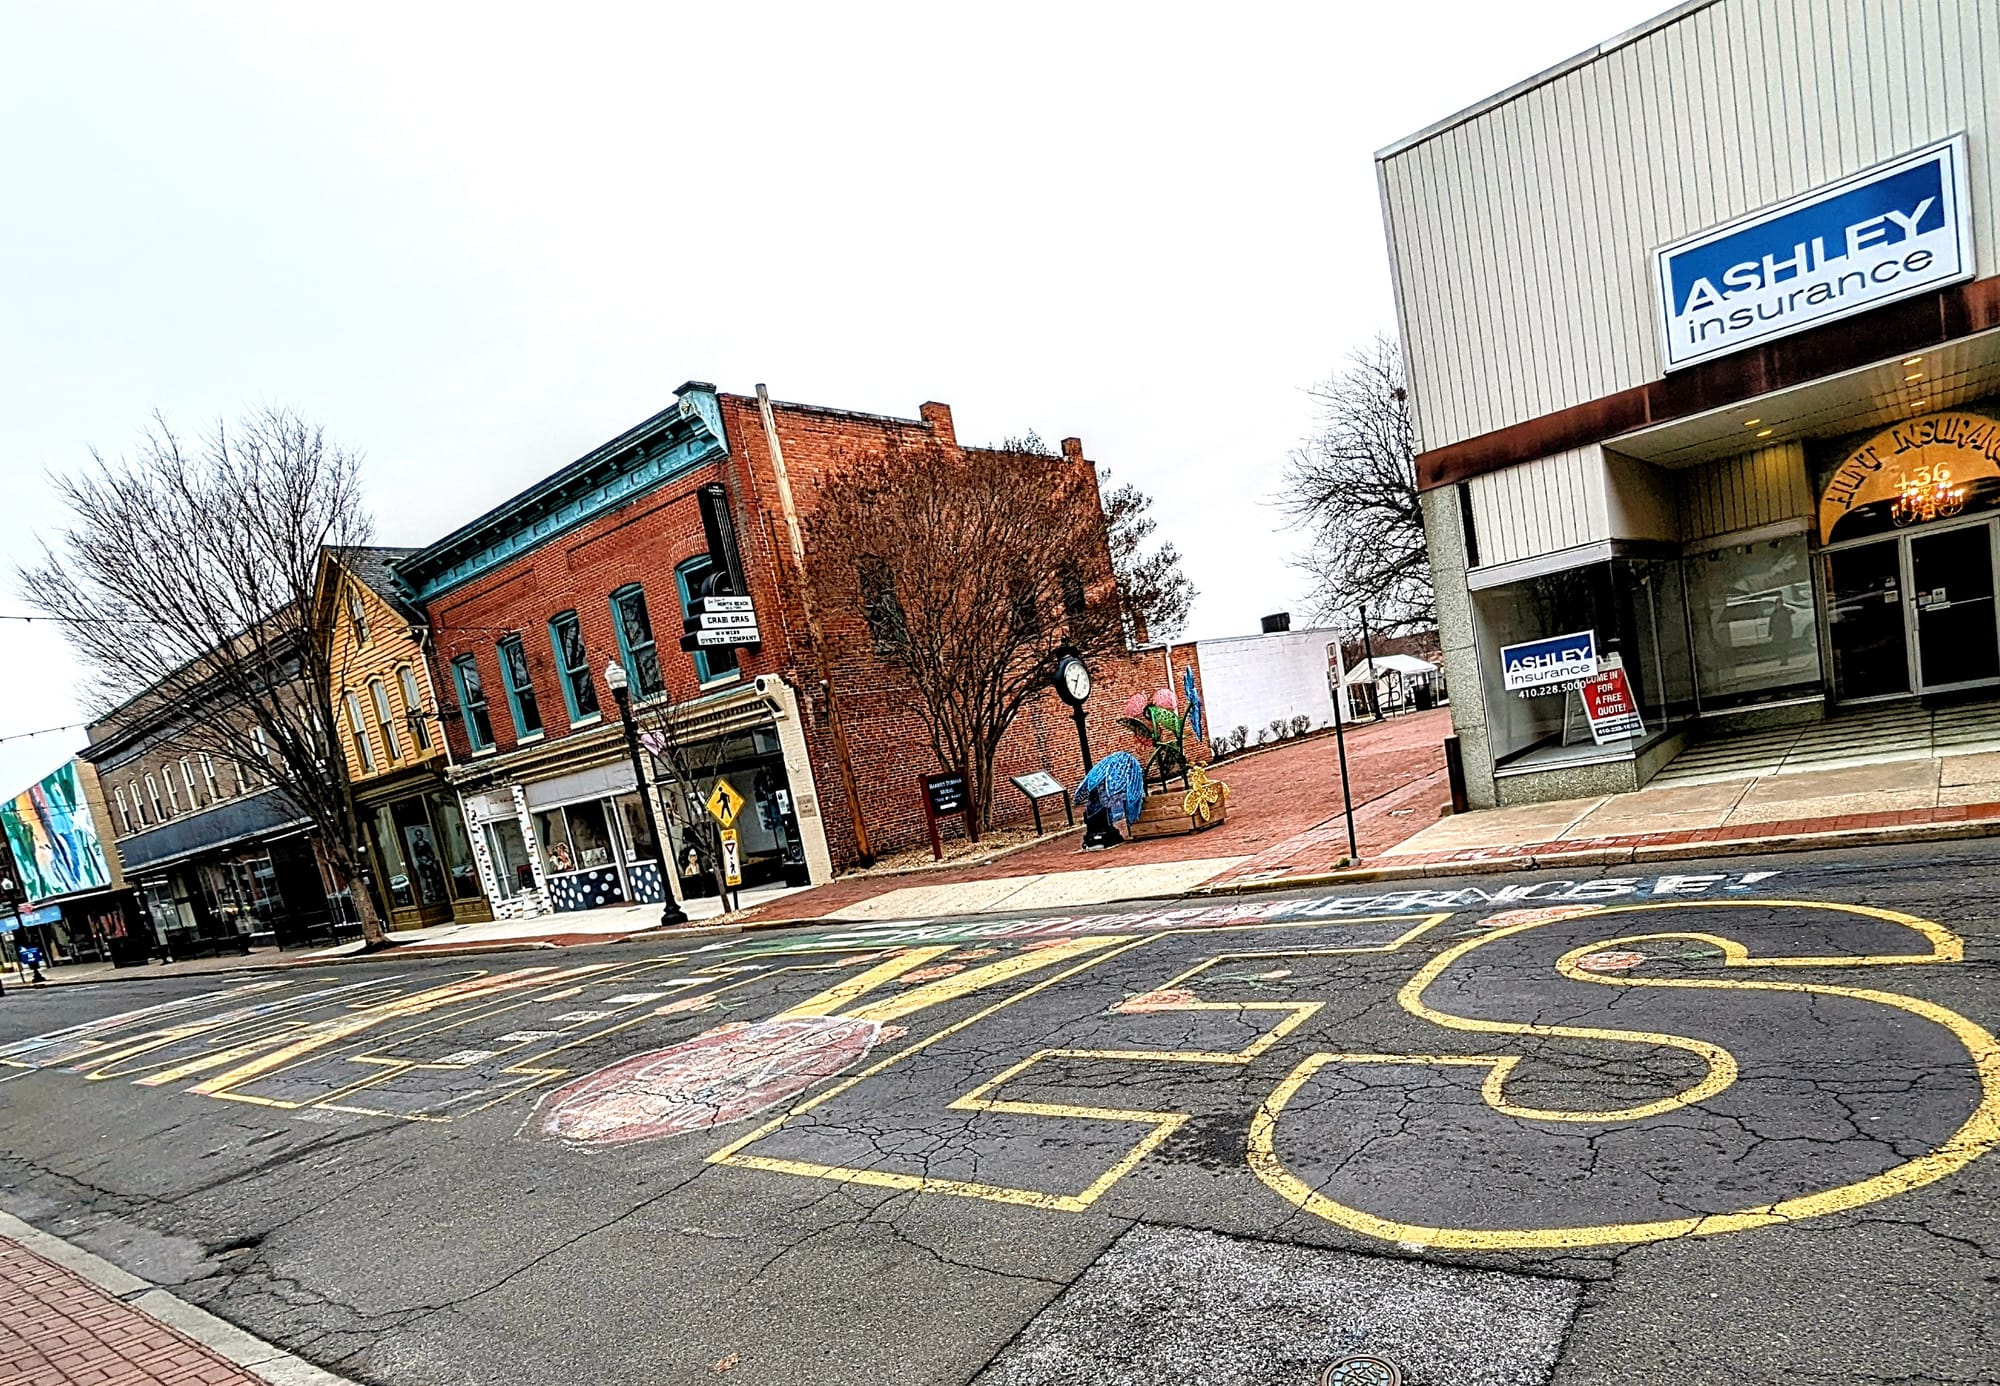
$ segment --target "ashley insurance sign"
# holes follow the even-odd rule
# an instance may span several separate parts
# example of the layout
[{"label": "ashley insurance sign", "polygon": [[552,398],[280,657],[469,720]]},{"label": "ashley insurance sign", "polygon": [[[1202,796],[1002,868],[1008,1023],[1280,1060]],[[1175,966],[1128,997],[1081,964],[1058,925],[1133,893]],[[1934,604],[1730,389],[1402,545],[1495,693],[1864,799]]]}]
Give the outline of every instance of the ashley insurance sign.
[{"label": "ashley insurance sign", "polygon": [[1972,276],[1975,270],[1967,189],[1966,140],[1963,134],[1661,248],[1654,255],[1667,370],[1672,370]]}]

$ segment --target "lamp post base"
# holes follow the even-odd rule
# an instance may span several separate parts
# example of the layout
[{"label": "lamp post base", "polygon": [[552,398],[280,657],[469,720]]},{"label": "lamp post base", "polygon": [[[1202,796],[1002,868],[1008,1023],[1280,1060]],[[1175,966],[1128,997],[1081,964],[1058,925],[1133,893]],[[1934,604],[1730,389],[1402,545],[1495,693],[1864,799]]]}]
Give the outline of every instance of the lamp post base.
[{"label": "lamp post base", "polygon": [[1121,843],[1123,839],[1113,825],[1108,813],[1100,811],[1087,812],[1085,819],[1086,830],[1081,843],[1084,850],[1103,850]]},{"label": "lamp post base", "polygon": [[675,926],[684,925],[690,922],[690,917],[670,896],[664,903],[660,920],[661,926]]}]

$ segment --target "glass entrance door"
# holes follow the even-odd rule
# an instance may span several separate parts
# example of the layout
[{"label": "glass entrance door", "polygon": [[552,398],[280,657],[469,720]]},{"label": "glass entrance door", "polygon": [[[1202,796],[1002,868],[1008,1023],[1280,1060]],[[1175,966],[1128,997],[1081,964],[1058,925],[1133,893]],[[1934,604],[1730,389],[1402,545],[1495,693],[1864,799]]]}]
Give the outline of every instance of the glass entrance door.
[{"label": "glass entrance door", "polygon": [[1909,694],[1910,690],[1899,541],[1892,539],[1828,553],[1829,629],[1835,694],[1842,701]]},{"label": "glass entrance door", "polygon": [[1983,524],[1932,534],[1912,534],[1908,539],[1912,596],[1921,690],[1927,692],[2000,681],[2000,612],[1996,612],[1992,526]]}]

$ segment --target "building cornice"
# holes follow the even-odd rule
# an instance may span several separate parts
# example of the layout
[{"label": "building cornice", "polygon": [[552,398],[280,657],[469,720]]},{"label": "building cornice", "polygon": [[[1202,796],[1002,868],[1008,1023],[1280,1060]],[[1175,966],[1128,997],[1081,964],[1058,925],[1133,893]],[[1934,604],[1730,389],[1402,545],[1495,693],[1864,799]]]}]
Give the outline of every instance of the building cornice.
[{"label": "building cornice", "polygon": [[390,565],[404,596],[416,603],[427,602],[516,558],[564,532],[575,529],[650,490],[728,454],[719,405],[713,385],[693,381],[682,386],[675,404],[601,445],[525,491],[427,547]]}]

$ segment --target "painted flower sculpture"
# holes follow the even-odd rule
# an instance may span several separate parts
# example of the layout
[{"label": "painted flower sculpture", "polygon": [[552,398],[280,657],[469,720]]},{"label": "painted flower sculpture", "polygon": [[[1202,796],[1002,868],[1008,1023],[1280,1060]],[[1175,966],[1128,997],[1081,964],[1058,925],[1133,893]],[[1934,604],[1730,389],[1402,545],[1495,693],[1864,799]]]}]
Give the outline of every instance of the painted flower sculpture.
[{"label": "painted flower sculpture", "polygon": [[1114,826],[1121,817],[1128,827],[1137,822],[1142,811],[1145,792],[1145,769],[1132,753],[1117,750],[1099,759],[1075,790],[1074,801],[1085,808],[1087,814],[1102,809]]},{"label": "painted flower sculpture", "polygon": [[1119,719],[1120,723],[1150,745],[1151,752],[1144,768],[1144,774],[1164,786],[1173,778],[1186,779],[1188,768],[1185,741],[1188,724],[1179,714],[1174,693],[1170,688],[1160,688],[1149,694],[1141,691],[1125,704],[1125,715]]},{"label": "painted flower sculpture", "polygon": [[1190,770],[1189,786],[1183,798],[1183,810],[1198,829],[1211,825],[1226,802],[1229,792],[1227,784],[1209,778],[1204,767],[1196,766]]}]

